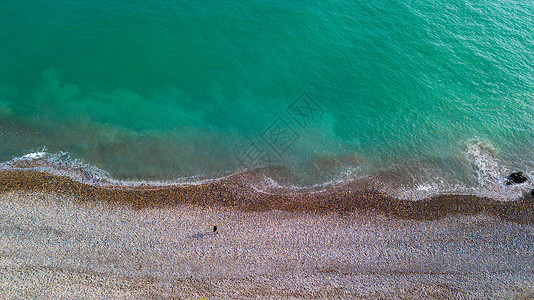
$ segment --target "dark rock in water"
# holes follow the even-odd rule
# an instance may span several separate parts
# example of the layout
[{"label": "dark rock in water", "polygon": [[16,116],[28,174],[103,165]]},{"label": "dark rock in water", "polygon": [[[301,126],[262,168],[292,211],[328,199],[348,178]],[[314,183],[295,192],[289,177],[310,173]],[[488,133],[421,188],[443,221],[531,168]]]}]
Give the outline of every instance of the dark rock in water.
[{"label": "dark rock in water", "polygon": [[522,172],[515,172],[506,177],[506,179],[505,184],[507,185],[518,184],[526,182],[528,180],[527,177],[524,176]]},{"label": "dark rock in water", "polygon": [[534,199],[534,188],[531,192],[531,195]]}]

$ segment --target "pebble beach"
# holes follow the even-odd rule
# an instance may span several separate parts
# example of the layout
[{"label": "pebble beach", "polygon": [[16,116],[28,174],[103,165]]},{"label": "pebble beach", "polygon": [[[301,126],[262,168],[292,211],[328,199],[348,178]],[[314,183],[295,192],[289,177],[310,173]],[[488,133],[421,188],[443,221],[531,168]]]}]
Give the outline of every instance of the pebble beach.
[{"label": "pebble beach", "polygon": [[245,210],[231,207],[188,204],[141,208],[118,202],[102,202],[50,192],[9,191],[0,195],[1,236],[0,275],[0,294],[1,298],[168,299],[300,298],[313,299],[451,299],[527,299],[534,295],[533,253],[534,229],[532,225],[508,221],[483,213],[470,215],[452,214],[432,220],[417,220],[388,216],[380,211],[323,212],[271,210]]}]

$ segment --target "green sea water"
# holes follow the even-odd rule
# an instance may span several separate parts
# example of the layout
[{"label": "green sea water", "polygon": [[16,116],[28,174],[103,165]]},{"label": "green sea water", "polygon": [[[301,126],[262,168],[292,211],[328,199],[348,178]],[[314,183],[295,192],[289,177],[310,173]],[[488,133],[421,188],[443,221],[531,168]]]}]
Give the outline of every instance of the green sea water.
[{"label": "green sea water", "polygon": [[63,153],[108,172],[112,177],[130,179],[169,179],[193,176],[214,176],[267,165],[289,166],[309,182],[321,182],[351,174],[357,176],[395,168],[422,175],[431,182],[480,184],[484,176],[497,177],[511,170],[534,171],[534,3],[526,1],[423,0],[403,1],[331,1],[314,3],[298,1],[112,1],[108,0],[22,1],[3,0],[0,6],[0,162],[38,151]]}]

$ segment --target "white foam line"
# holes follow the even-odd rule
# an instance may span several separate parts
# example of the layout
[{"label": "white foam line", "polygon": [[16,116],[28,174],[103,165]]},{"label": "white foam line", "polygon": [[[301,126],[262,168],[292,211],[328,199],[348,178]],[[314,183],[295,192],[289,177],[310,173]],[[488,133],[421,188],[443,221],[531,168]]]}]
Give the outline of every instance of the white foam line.
[{"label": "white foam line", "polygon": [[[27,154],[20,157],[16,157],[8,161],[0,163],[0,170],[35,171],[61,176],[66,176],[76,181],[84,183],[92,186],[133,188],[137,187],[146,186],[147,188],[154,187],[155,189],[163,187],[176,186],[201,185],[220,181],[228,178],[238,173],[214,178],[203,179],[197,180],[192,180],[196,177],[180,178],[175,180],[163,181],[127,180],[112,179],[107,172],[86,163],[78,159],[71,159],[69,153],[65,152],[60,152],[56,154],[40,151]],[[41,166],[43,165],[21,168],[13,165],[22,160],[30,162],[34,160],[44,160],[47,166]],[[75,173],[76,170],[82,170],[88,172],[94,179],[83,178],[81,175]],[[75,170],[69,173],[69,169]]]},{"label": "white foam line", "polygon": [[23,159],[36,159],[41,158],[47,153],[43,151],[39,152],[36,152],[27,154],[21,157]]}]

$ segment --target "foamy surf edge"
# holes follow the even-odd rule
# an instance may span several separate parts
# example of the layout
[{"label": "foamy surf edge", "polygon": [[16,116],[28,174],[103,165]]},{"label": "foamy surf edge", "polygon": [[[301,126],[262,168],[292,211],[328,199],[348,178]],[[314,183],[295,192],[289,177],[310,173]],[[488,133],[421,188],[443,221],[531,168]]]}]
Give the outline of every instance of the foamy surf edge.
[{"label": "foamy surf edge", "polygon": [[[363,187],[378,191],[390,197],[402,200],[419,201],[436,197],[450,195],[472,196],[500,201],[516,201],[526,197],[532,187],[531,181],[522,184],[506,185],[503,178],[511,171],[499,158],[496,149],[487,141],[479,139],[467,140],[464,156],[465,164],[474,170],[477,184],[469,186],[462,182],[451,180],[430,167],[420,164],[401,166],[364,175],[355,166],[349,166],[328,181],[306,185],[301,185],[279,179],[285,176],[292,176],[287,170],[280,171],[280,167],[238,171],[211,178],[200,175],[169,180],[133,180],[115,179],[106,171],[73,157],[67,152],[49,153],[45,147],[7,161],[0,163],[0,172],[6,171],[39,172],[57,176],[70,178],[74,181],[94,187],[130,189],[162,189],[176,187],[199,186],[221,183],[236,178],[247,178],[240,184],[240,188],[251,189],[254,193],[275,196],[279,194],[321,194],[348,185]],[[533,178],[534,174],[527,169],[525,173],[528,178]]]}]

